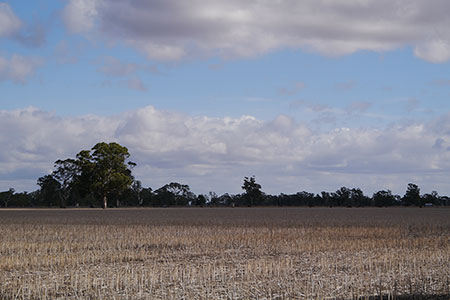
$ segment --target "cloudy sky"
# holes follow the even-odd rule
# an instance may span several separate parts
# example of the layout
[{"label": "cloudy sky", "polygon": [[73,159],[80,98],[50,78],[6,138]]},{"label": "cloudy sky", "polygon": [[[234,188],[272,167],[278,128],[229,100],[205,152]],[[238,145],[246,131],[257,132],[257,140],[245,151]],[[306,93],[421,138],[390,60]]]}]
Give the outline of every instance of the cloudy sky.
[{"label": "cloudy sky", "polygon": [[342,186],[363,188],[367,195],[384,188],[403,195],[409,182],[417,183],[424,193],[436,190],[441,194],[450,194],[450,4],[447,0],[422,1],[364,0],[353,1],[291,0],[268,1],[264,0],[121,0],[13,0],[0,3],[0,191],[13,187],[19,191],[37,190],[36,179],[52,171],[54,160],[71,157],[101,141],[114,141],[128,147],[137,166],[133,173],[145,185],[154,189],[173,181],[189,184],[195,193],[240,193],[243,176],[255,175],[266,193],[283,193],[334,191]]}]

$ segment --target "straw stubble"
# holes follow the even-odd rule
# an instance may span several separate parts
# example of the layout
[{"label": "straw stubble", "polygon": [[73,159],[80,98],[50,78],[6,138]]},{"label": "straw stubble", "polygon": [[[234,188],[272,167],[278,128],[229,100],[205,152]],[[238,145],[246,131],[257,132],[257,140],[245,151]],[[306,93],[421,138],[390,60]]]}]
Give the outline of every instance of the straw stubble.
[{"label": "straw stubble", "polygon": [[353,299],[384,295],[394,298],[403,295],[447,297],[450,293],[450,209],[426,209],[392,208],[388,209],[270,208],[185,208],[178,209],[44,210],[0,210],[0,299]]}]

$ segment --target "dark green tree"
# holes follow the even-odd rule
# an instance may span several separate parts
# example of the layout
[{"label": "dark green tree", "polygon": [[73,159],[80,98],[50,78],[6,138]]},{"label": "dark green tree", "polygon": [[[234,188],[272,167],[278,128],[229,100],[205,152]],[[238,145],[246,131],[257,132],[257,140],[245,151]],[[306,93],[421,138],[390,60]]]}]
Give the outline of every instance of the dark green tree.
[{"label": "dark green tree", "polygon": [[89,161],[82,164],[88,164],[88,172],[91,177],[91,185],[92,191],[102,199],[102,208],[108,208],[108,196],[114,194],[119,195],[130,187],[133,181],[133,178],[131,172],[131,168],[135,166],[135,163],[127,161],[130,156],[127,148],[116,143],[106,143],[102,142],[95,145],[91,150],[91,154],[85,157]]},{"label": "dark green tree", "polygon": [[334,193],[333,192],[332,197],[335,203],[335,205],[340,206],[345,206],[343,205],[350,206],[351,206],[351,191],[349,188],[345,187],[342,187]]},{"label": "dark green tree", "polygon": [[143,189],[141,181],[135,179],[131,185],[131,191],[133,195],[133,198],[135,198],[138,206],[143,206],[143,202],[142,193]]},{"label": "dark green tree", "polygon": [[172,182],[162,187],[163,190],[173,195],[174,204],[171,204],[177,206],[182,205],[187,205],[190,201],[194,199],[193,195],[189,187],[189,185],[176,182]]},{"label": "dark green tree", "polygon": [[437,191],[432,191],[431,194],[424,194],[422,198],[423,199],[423,203],[430,203],[434,205],[440,205],[441,203],[441,195],[440,197]]},{"label": "dark green tree", "polygon": [[395,205],[396,201],[395,202],[395,197],[390,190],[382,190],[375,193],[374,193],[372,198],[375,206],[381,207],[386,206],[391,206]]},{"label": "dark green tree", "polygon": [[241,188],[246,191],[245,192],[244,197],[245,197],[246,203],[248,206],[258,205],[262,203],[263,199],[263,194],[261,190],[261,185],[257,183],[256,184],[255,176],[251,176],[253,177],[246,177],[244,178],[244,182]]},{"label": "dark green tree", "polygon": [[8,204],[15,192],[14,188],[10,188],[8,191],[2,192],[0,194],[0,199],[1,199],[3,203],[5,208],[8,207]]},{"label": "dark green tree", "polygon": [[350,192],[350,205],[359,207],[362,206],[370,206],[371,203],[371,199],[365,195],[364,194],[362,190],[358,188],[352,188]]},{"label": "dark green tree", "polygon": [[57,160],[54,165],[55,169],[52,174],[54,179],[58,181],[60,185],[59,193],[60,201],[60,206],[63,207],[66,205],[71,194],[74,183],[80,171],[79,165],[78,165],[76,160],[72,159],[68,159],[64,160]]},{"label": "dark green tree", "polygon": [[314,195],[315,194],[304,191],[303,191],[295,194],[295,197],[296,201],[295,205],[302,206],[306,206],[306,205],[310,207],[314,206]]},{"label": "dark green tree", "polygon": [[143,188],[141,192],[140,193],[141,196],[140,197],[142,204],[142,206],[156,206],[154,202],[154,194],[152,190],[153,189],[149,187],[147,188]]},{"label": "dark green tree", "polygon": [[218,206],[219,204],[219,197],[216,192],[212,191],[209,192],[209,196],[208,205],[211,206]]},{"label": "dark green tree", "polygon": [[198,195],[195,201],[195,205],[198,206],[204,206],[206,203],[206,199],[205,195],[201,194],[199,195]]},{"label": "dark green tree", "polygon": [[78,169],[78,173],[75,180],[73,189],[75,189],[80,196],[85,199],[90,199],[95,198],[92,189],[92,185],[94,174],[95,166],[95,162],[92,162],[91,151],[87,150],[81,150],[76,156],[76,162]]},{"label": "dark green tree", "polygon": [[227,193],[226,193],[222,195],[217,199],[219,199],[218,204],[224,206],[234,206],[234,202],[232,196],[231,196]]},{"label": "dark green tree", "polygon": [[37,184],[39,185],[41,189],[40,194],[41,203],[49,207],[54,206],[61,204],[61,198],[59,197],[59,193],[61,188],[61,184],[55,179],[53,175],[45,175],[45,176],[38,178],[38,180]]},{"label": "dark green tree", "polygon": [[188,204],[189,202],[194,200],[195,198],[188,185],[182,184],[176,182],[172,182],[165,185],[156,191],[157,195],[162,199],[162,205],[172,206],[171,205],[179,206],[183,206]]},{"label": "dark green tree", "polygon": [[41,195],[45,200],[44,202],[51,205],[55,201],[55,197],[59,197],[60,206],[64,206],[71,195],[78,197],[77,204],[79,199],[88,199],[89,205],[92,205],[92,198],[95,197],[101,200],[103,209],[108,207],[108,197],[115,198],[118,205],[122,193],[130,189],[134,179],[130,171],[136,164],[128,161],[130,155],[127,148],[122,146],[117,143],[106,143],[102,142],[97,144],[90,150],[83,150],[78,153],[75,159],[57,160],[55,163],[55,169],[52,174],[39,178],[38,183],[41,187]]},{"label": "dark green tree", "polygon": [[34,198],[34,195],[27,192],[19,192],[21,193],[16,193],[12,196],[10,200],[11,204],[10,206],[19,207],[29,207],[33,205],[34,201],[33,196]]},{"label": "dark green tree", "polygon": [[329,192],[323,191],[322,191],[320,195],[321,198],[324,205],[332,207],[334,204],[332,196]]},{"label": "dark green tree", "polygon": [[420,189],[417,184],[409,183],[405,194],[402,200],[405,205],[409,206],[414,205],[418,206],[422,206],[422,200],[420,196]]}]

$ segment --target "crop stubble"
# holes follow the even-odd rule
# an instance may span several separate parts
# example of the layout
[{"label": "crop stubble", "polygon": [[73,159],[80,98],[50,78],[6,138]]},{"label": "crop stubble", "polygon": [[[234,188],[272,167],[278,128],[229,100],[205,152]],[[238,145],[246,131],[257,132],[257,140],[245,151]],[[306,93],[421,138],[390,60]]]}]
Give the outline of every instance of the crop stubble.
[{"label": "crop stubble", "polygon": [[380,295],[395,297],[403,295],[446,297],[450,296],[450,210],[442,208],[332,208],[162,208],[158,209],[132,209],[0,210],[0,299],[354,299]]}]

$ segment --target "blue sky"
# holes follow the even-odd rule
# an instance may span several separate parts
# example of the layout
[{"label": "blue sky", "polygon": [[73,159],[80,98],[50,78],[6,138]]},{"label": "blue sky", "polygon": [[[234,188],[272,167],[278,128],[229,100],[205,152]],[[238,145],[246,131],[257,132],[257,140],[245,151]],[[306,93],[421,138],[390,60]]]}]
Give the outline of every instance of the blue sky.
[{"label": "blue sky", "polygon": [[72,156],[102,140],[117,141],[127,146],[138,164],[136,175],[146,186],[157,187],[171,181],[187,182],[196,193],[211,191],[239,193],[243,176],[255,175],[269,193],[307,191],[335,190],[344,185],[361,187],[368,193],[388,188],[402,195],[408,182],[415,182],[426,192],[449,193],[450,167],[449,161],[450,131],[449,103],[450,91],[450,20],[446,14],[450,8],[448,1],[410,1],[406,4],[389,1],[282,1],[270,3],[258,0],[243,1],[181,1],[44,0],[0,2],[0,102],[1,126],[0,139],[5,146],[0,154],[0,190],[11,187],[29,191],[36,188],[36,178],[50,172],[56,159]]}]

